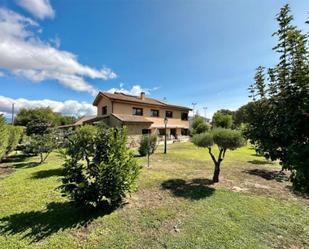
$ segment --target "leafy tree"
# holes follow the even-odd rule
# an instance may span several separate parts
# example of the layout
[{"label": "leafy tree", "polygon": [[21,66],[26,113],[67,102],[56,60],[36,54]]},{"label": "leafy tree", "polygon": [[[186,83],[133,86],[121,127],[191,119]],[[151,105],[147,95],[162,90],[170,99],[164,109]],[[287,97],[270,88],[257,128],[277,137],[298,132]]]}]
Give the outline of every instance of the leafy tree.
[{"label": "leafy tree", "polygon": [[195,115],[192,122],[192,134],[195,135],[193,134],[198,134],[203,133],[209,130],[210,128],[209,124],[206,123],[205,118],[202,117],[198,115]]},{"label": "leafy tree", "polygon": [[57,125],[67,125],[72,124],[76,121],[76,117],[72,116],[65,116],[61,114],[57,113],[56,112],[57,120],[56,118],[57,122]]},{"label": "leafy tree", "polygon": [[[303,33],[291,24],[293,17],[290,13],[289,5],[285,5],[277,16],[279,28],[274,34],[278,39],[278,44],[272,49],[279,54],[279,61],[276,66],[267,70],[268,78],[263,67],[258,67],[255,78],[255,82],[250,88],[250,94],[254,103],[253,108],[254,112],[249,114],[249,125],[247,126],[246,135],[256,147],[258,151],[273,160],[280,160],[283,169],[288,169],[292,171],[291,177],[294,187],[298,190],[309,191],[309,83],[309,72],[307,35]],[[269,82],[265,82],[266,77]]]},{"label": "leafy tree", "polygon": [[[84,204],[89,204],[97,206],[107,205],[108,206],[117,206],[127,194],[136,189],[136,180],[138,176],[140,168],[137,164],[133,154],[126,146],[126,128],[112,128],[108,129],[100,125],[97,129],[94,138],[92,131],[81,136],[81,129],[70,137],[68,147],[65,152],[64,177],[62,180],[61,190],[64,195],[68,196],[77,202]],[[86,149],[80,147],[87,141]],[[88,160],[84,160],[87,156]]]},{"label": "leafy tree", "polygon": [[7,126],[4,119],[3,115],[0,115],[0,161],[6,153],[6,149],[7,149],[9,135]]},{"label": "leafy tree", "polygon": [[20,110],[16,117],[15,122],[15,124],[23,126],[25,126],[27,135],[36,134],[44,134],[48,128],[53,127],[60,125],[62,125],[71,124],[75,122],[75,117],[71,116],[65,116],[59,113],[57,113],[53,112],[51,108],[47,107],[48,108],[40,108],[28,109],[24,108]]},{"label": "leafy tree", "polygon": [[21,141],[24,130],[23,127],[17,126],[7,125],[8,133],[9,133],[8,140],[8,144],[6,150],[6,154],[8,154],[16,149],[17,146],[20,141]]},{"label": "leafy tree", "polygon": [[220,111],[218,111],[213,115],[212,122],[213,126],[216,127],[227,128],[227,129],[231,128],[233,123],[233,119],[232,114],[227,114]]},{"label": "leafy tree", "polygon": [[138,150],[140,155],[143,156],[150,155],[154,153],[157,147],[157,136],[155,135],[143,135],[141,139],[139,148]]},{"label": "leafy tree", "polygon": [[34,134],[29,137],[28,136],[28,141],[24,144],[23,149],[23,153],[27,155],[39,155],[40,157],[40,164],[44,162],[48,157],[53,150],[57,148],[55,137],[53,133],[48,132],[42,135],[36,134]]},{"label": "leafy tree", "polygon": [[15,123],[17,125],[25,126],[27,135],[36,134],[44,134],[49,127],[55,126],[57,121],[57,117],[55,113],[53,112],[51,108],[47,107],[49,108],[42,108],[28,109],[22,108],[16,116]]},{"label": "leafy tree", "polygon": [[[207,148],[210,155],[215,165],[213,178],[213,182],[219,182],[220,167],[221,163],[224,159],[227,149],[234,150],[240,147],[244,144],[244,140],[240,132],[236,130],[227,129],[221,128],[216,128],[211,131],[212,132],[199,134],[193,136],[192,141],[197,147]],[[217,159],[216,158],[212,151],[212,147],[215,143],[218,146],[219,152]]]},{"label": "leafy tree", "polygon": [[250,122],[250,118],[253,114],[254,116],[254,102],[250,102],[245,105],[241,106],[238,110],[236,110],[233,117],[235,126],[240,128],[241,124],[245,124]]}]

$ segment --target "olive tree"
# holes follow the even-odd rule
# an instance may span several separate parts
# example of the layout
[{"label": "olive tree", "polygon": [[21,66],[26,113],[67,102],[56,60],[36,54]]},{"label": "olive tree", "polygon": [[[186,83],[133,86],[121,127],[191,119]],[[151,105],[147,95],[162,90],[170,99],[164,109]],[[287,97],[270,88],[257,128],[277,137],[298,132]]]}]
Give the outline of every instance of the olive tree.
[{"label": "olive tree", "polygon": [[[215,128],[211,132],[207,133],[203,133],[193,136],[192,141],[197,147],[207,148],[210,155],[215,165],[213,178],[213,182],[219,182],[220,167],[221,163],[224,159],[227,149],[234,150],[244,145],[244,140],[240,132],[236,130],[227,129],[221,128]],[[218,147],[219,151],[218,157],[216,158],[212,151],[212,147],[215,143]]]},{"label": "olive tree", "polygon": [[45,162],[48,157],[53,150],[57,147],[56,143],[56,139],[53,133],[45,133],[47,134],[39,135],[40,134],[30,136],[30,137],[25,138],[25,143],[23,144],[22,151],[24,154],[30,156],[39,155],[40,159],[39,164]]}]

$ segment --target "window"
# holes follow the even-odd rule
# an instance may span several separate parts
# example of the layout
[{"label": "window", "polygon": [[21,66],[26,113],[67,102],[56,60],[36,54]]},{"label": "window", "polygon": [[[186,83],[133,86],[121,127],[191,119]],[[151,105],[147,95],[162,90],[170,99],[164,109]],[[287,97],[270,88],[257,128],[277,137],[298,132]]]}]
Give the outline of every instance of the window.
[{"label": "window", "polygon": [[149,131],[151,130],[147,129],[142,129],[142,133],[143,135],[148,134],[149,134]]},{"label": "window", "polygon": [[106,115],[107,113],[107,106],[103,106],[102,109],[102,115]]},{"label": "window", "polygon": [[150,111],[151,117],[159,117],[159,110],[155,110],[151,109]]},{"label": "window", "polygon": [[165,116],[169,118],[172,118],[173,116],[173,112],[171,111],[166,111],[166,115]]},{"label": "window", "polygon": [[159,135],[162,135],[160,136],[165,135],[165,129],[159,129]]},{"label": "window", "polygon": [[181,120],[188,120],[188,113],[186,112],[182,112],[181,115]]},{"label": "window", "polygon": [[140,108],[133,107],[132,112],[133,115],[143,116],[143,110],[144,109]]}]

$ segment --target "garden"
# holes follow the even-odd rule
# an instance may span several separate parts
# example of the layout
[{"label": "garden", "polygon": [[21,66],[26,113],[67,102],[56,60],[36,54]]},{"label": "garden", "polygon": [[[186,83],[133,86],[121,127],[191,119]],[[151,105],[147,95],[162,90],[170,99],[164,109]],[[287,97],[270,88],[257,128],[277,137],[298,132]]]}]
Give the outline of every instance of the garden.
[{"label": "garden", "polygon": [[199,148],[190,143],[169,144],[167,155],[163,154],[163,147],[159,147],[151,157],[148,169],[146,157],[137,157],[139,164],[143,166],[137,183],[138,191],[127,196],[121,206],[115,210],[99,209],[77,206],[67,197],[63,197],[59,191],[63,174],[63,156],[56,151],[52,152],[44,164],[38,165],[40,157],[30,157],[12,156],[8,161],[1,164],[0,187],[1,191],[0,216],[0,244],[2,248],[177,248],[305,248],[309,246],[309,232],[308,199],[290,192],[291,184],[287,179],[287,175],[280,173],[281,167],[275,162],[271,162],[256,154],[254,149],[248,146],[229,152],[222,164],[220,183],[212,184],[213,162],[206,149]]},{"label": "garden", "polygon": [[196,113],[192,118],[191,137],[190,142],[169,144],[167,149],[157,143],[157,137],[150,134],[142,135],[139,148],[128,148],[126,127],[109,127],[105,124],[84,125],[63,131],[59,131],[59,125],[73,122],[74,117],[67,117],[53,111],[49,108],[21,109],[11,124],[6,123],[4,116],[0,116],[0,248],[7,248],[304,248],[309,248],[309,174],[308,167],[309,149],[308,142],[309,120],[308,61],[307,36],[291,24],[293,18],[290,14],[289,6],[285,5],[277,16],[279,28],[274,34],[280,42],[272,49],[279,54],[279,63],[272,68],[257,67],[254,83],[249,88],[251,101],[237,110],[218,110],[213,116],[211,123]]}]

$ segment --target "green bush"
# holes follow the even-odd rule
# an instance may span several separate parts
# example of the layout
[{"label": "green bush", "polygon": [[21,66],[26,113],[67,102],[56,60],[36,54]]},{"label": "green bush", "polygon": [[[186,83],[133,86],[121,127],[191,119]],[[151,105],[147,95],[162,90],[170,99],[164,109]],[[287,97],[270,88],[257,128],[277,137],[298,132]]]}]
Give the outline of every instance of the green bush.
[{"label": "green bush", "polygon": [[8,144],[6,150],[6,154],[8,154],[16,149],[17,146],[21,140],[23,135],[24,130],[23,127],[19,126],[17,126],[7,125],[8,133],[9,134],[8,139]]},{"label": "green bush", "polygon": [[139,153],[141,156],[145,156],[149,154],[150,155],[154,153],[157,147],[157,136],[155,135],[143,135],[141,139],[139,149],[138,148]]},{"label": "green bush", "polygon": [[205,119],[203,117],[196,115],[195,115],[192,122],[192,135],[197,134],[203,133],[209,131],[210,129],[210,125],[206,123]]},{"label": "green bush", "polygon": [[100,125],[93,134],[92,128],[89,132],[84,128],[79,129],[70,137],[68,147],[64,153],[65,157],[64,174],[60,188],[63,194],[69,197],[79,203],[100,206],[118,206],[126,195],[136,189],[136,180],[138,176],[140,168],[137,164],[133,154],[126,146],[126,128],[114,128],[108,129]]},{"label": "green bush", "polygon": [[1,114],[0,117],[0,160],[5,156],[7,148],[9,135],[7,125],[6,125],[4,117]]}]

